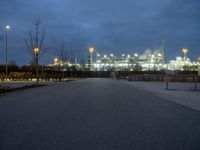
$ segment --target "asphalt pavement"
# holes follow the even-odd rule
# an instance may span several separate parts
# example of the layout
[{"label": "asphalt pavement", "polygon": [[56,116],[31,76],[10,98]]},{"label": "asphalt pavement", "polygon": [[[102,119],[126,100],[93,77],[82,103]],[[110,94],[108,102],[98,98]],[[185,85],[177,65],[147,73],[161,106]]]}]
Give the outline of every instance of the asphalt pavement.
[{"label": "asphalt pavement", "polygon": [[129,85],[117,80],[107,79],[85,79],[79,81],[71,82],[57,83],[44,87],[9,93],[0,97],[0,150],[200,150],[200,112],[190,108],[162,98],[157,96],[152,92],[143,90]]}]

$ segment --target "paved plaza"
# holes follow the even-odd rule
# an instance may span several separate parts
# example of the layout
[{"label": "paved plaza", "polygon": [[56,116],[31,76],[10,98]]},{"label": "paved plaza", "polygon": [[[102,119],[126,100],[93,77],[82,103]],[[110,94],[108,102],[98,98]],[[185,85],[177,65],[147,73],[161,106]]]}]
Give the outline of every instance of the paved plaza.
[{"label": "paved plaza", "polygon": [[147,90],[136,85],[130,85],[135,82],[122,81],[109,79],[85,79],[73,82],[53,83],[48,86],[8,93],[0,97],[0,149],[3,150],[200,150],[200,111],[179,103],[160,96],[153,91]]}]

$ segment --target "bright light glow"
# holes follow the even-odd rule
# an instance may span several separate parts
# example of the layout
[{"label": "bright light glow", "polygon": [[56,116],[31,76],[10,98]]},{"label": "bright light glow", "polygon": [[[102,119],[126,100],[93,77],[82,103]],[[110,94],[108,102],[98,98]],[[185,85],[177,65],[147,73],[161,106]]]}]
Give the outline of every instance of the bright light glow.
[{"label": "bright light glow", "polygon": [[158,56],[161,57],[162,55],[163,54],[159,53]]},{"label": "bright light glow", "polygon": [[97,53],[97,57],[100,57],[100,54]]},{"label": "bright light glow", "polygon": [[138,57],[138,54],[136,53],[133,55],[136,57]]},{"label": "bright light glow", "polygon": [[9,30],[10,28],[10,26],[8,25],[6,25],[6,29]]},{"label": "bright light glow", "polygon": [[183,54],[187,55],[186,54],[188,53],[188,49],[187,48],[183,48],[182,50]]},{"label": "bright light glow", "polygon": [[109,55],[112,57],[115,55],[111,54]]},{"label": "bright light glow", "polygon": [[34,48],[34,52],[37,53],[39,52],[39,48]]},{"label": "bright light glow", "polygon": [[90,47],[92,48],[89,48],[89,52],[92,53],[94,52],[94,48]]},{"label": "bright light glow", "polygon": [[126,56],[124,55],[126,54],[122,54],[122,57]]},{"label": "bright light glow", "polygon": [[54,58],[54,63],[57,63],[58,62],[58,58]]},{"label": "bright light glow", "polygon": [[104,58],[107,58],[107,55],[104,55]]},{"label": "bright light glow", "polygon": [[130,56],[131,55],[127,55],[128,59]]}]

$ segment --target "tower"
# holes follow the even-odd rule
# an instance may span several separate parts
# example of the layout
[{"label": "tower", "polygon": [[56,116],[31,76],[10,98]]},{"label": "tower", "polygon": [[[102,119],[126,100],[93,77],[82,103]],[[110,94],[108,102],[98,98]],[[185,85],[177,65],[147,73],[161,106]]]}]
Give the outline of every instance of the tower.
[{"label": "tower", "polygon": [[162,62],[165,63],[166,63],[166,58],[165,45],[165,40],[163,40],[162,43],[162,49],[161,50],[162,60],[163,58]]},{"label": "tower", "polygon": [[91,66],[93,63],[93,56],[94,48],[90,47],[92,48],[89,48],[89,53],[88,60],[88,64]]}]

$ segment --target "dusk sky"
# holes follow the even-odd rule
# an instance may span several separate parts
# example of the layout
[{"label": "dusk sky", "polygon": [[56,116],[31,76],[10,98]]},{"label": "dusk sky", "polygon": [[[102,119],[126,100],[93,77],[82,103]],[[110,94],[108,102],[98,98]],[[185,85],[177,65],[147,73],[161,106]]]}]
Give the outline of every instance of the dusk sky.
[{"label": "dusk sky", "polygon": [[[102,53],[127,54],[136,52],[140,54],[147,48],[157,48],[161,46],[162,40],[165,40],[166,48],[166,54],[168,59],[175,59],[176,55],[181,55],[181,49],[185,47],[189,49],[188,55],[193,60],[200,56],[200,0],[114,0],[0,0],[0,36],[5,34],[5,27],[7,24],[11,26],[11,29],[8,34],[8,60],[15,60],[17,64],[26,64],[30,63],[31,58],[28,53],[24,42],[25,34],[28,29],[33,29],[36,19],[40,18],[46,29],[46,37],[45,44],[48,50],[39,62],[47,63],[51,63],[53,58],[57,55],[57,51],[59,51],[62,40],[68,52],[73,51],[73,54],[77,56],[78,60],[84,59],[87,60],[87,50],[90,46],[95,47],[97,52]],[[0,39],[0,64],[5,63],[5,39]]]}]

